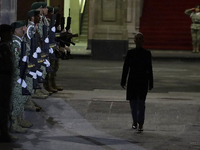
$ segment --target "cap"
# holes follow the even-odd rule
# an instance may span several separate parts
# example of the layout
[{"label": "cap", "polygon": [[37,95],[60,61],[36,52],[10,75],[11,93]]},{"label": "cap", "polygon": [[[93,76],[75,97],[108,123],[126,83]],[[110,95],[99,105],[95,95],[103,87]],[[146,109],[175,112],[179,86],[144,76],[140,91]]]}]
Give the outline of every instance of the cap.
[{"label": "cap", "polygon": [[38,2],[41,4],[42,8],[46,8],[47,6],[47,2]]},{"label": "cap", "polygon": [[56,13],[60,10],[59,9],[58,7],[54,7],[54,13]]},{"label": "cap", "polygon": [[31,5],[31,9],[37,9],[41,7],[42,6],[42,2],[35,2]]},{"label": "cap", "polygon": [[35,10],[30,10],[28,13],[28,17],[29,17],[38,16],[36,15],[40,14],[40,11],[38,10],[33,9]]},{"label": "cap", "polygon": [[21,21],[15,21],[17,22],[13,22],[11,25],[14,31],[17,27],[18,28],[25,26],[25,23]]},{"label": "cap", "polygon": [[24,20],[17,20],[20,22],[23,24],[24,24],[24,27],[26,25],[26,21]]},{"label": "cap", "polygon": [[47,6],[48,10],[48,12],[53,12],[53,7],[51,6]]}]

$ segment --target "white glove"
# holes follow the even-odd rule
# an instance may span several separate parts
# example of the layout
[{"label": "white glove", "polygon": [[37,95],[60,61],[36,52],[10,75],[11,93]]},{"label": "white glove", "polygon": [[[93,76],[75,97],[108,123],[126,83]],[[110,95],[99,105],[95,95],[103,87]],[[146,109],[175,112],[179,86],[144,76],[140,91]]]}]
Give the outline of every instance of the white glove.
[{"label": "white glove", "polygon": [[27,56],[24,56],[22,59],[23,62],[27,62]]},{"label": "white glove", "polygon": [[41,48],[39,47],[37,47],[36,51],[37,53],[41,53]]},{"label": "white glove", "polygon": [[33,52],[33,58],[37,58],[38,56],[36,51],[34,54]]},{"label": "white glove", "polygon": [[33,79],[37,79],[37,76],[35,72],[31,72],[30,70],[29,74],[33,76],[32,77]]},{"label": "white glove", "polygon": [[[27,85],[24,79],[23,82],[22,79],[21,78],[16,81],[24,88],[28,87],[27,86]],[[21,83],[21,82],[22,80],[22,84]]]},{"label": "white glove", "polygon": [[49,67],[50,66],[50,62],[46,59],[45,58],[44,65],[45,63],[46,67]]},{"label": "white glove", "polygon": [[53,32],[57,31],[56,30],[55,26],[51,28],[51,31]]},{"label": "white glove", "polygon": [[49,43],[49,39],[48,37],[45,39],[45,43]]},{"label": "white glove", "polygon": [[36,73],[37,75],[41,77],[42,76],[42,72],[41,72],[37,70]]},{"label": "white glove", "polygon": [[53,54],[53,52],[54,52],[52,48],[50,48],[49,51],[49,53]]}]

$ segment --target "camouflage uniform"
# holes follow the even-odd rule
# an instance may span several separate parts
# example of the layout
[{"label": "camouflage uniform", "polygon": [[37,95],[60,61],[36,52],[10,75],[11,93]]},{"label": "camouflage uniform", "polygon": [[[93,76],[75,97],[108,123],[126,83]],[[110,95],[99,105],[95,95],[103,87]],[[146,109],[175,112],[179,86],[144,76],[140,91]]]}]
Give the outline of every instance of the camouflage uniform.
[{"label": "camouflage uniform", "polygon": [[[41,17],[40,22],[39,21],[37,28],[38,26],[37,30],[41,38],[43,38],[43,24],[44,26],[43,18],[44,17],[40,16]],[[43,73],[42,77],[45,78],[47,74],[46,69],[46,67],[45,66],[41,66],[42,71],[43,69]]]},{"label": "camouflage uniform", "polygon": [[196,12],[191,11],[191,9],[187,9],[186,11],[185,9],[185,14],[190,15],[190,16],[192,20],[191,28],[192,42],[193,48],[193,52],[199,52],[200,36],[200,12],[194,13]]},{"label": "camouflage uniform", "polygon": [[[52,92],[56,92],[58,91],[55,86],[53,87],[54,84],[52,84],[56,76],[56,72],[58,71],[59,65],[59,58],[55,59],[57,60],[51,60],[50,58],[50,63],[53,70],[55,70],[51,73],[49,73],[47,74],[45,79],[48,81],[45,83],[45,87],[47,91]],[[54,51],[54,53],[57,47],[55,45],[53,48]],[[48,25],[49,25],[51,20],[49,18],[48,23]],[[49,28],[50,26],[48,26],[48,31],[49,30],[50,30]]]},{"label": "camouflage uniform", "polygon": [[[21,113],[22,113],[24,109],[24,105],[26,102],[28,98],[28,96],[26,95],[22,95],[22,89],[21,85],[16,81],[20,78],[19,59],[20,61],[21,45],[22,39],[14,35],[13,37],[12,46],[12,50],[14,53],[14,57],[15,55],[13,62],[14,60],[14,66],[15,70],[14,75],[14,82],[12,94],[11,98],[12,100],[13,105],[12,116],[17,116]],[[32,91],[31,82],[30,84],[30,79],[28,79],[29,87],[27,83],[27,86],[30,91]]]},{"label": "camouflage uniform", "polygon": [[10,107],[11,103],[11,99],[13,79],[14,66],[13,59],[13,54],[11,50],[11,46],[10,46],[9,42],[0,42],[0,64],[2,64],[4,65],[0,65],[0,98],[1,96],[0,101],[0,142],[13,142],[17,140],[18,139],[14,137],[9,134],[9,126],[8,128],[10,112],[11,111]]},{"label": "camouflage uniform", "polygon": [[[29,21],[28,23],[27,36],[28,37],[27,40],[30,48],[31,42],[31,37],[32,39],[35,33],[36,35],[37,30],[37,26],[33,22]],[[32,94],[32,97],[35,98],[47,98],[48,96],[49,95],[45,95],[38,90],[35,90],[35,94]],[[42,77],[44,78],[44,73],[46,73],[45,67],[41,66],[41,68],[43,71]]]}]

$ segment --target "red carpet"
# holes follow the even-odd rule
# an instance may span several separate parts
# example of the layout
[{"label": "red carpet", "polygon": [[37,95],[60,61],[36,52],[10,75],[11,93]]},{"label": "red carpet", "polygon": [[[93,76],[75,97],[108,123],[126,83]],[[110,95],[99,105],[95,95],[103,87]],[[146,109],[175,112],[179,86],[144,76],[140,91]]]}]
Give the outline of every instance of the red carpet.
[{"label": "red carpet", "polygon": [[144,3],[143,12],[140,23],[140,30],[144,35],[145,39],[144,48],[150,49],[171,50],[190,50],[192,49],[190,29],[191,21],[192,23],[190,16],[186,15],[184,12],[186,9],[193,8],[196,6],[199,1],[195,0],[145,0]]}]

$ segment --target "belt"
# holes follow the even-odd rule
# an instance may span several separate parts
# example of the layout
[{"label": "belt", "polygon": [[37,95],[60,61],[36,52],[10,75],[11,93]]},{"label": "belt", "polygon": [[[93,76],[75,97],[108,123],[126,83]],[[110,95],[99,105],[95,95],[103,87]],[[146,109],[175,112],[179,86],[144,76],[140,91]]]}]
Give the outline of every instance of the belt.
[{"label": "belt", "polygon": [[200,22],[193,22],[196,24],[200,24]]}]

